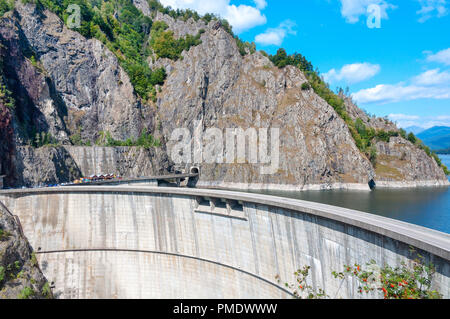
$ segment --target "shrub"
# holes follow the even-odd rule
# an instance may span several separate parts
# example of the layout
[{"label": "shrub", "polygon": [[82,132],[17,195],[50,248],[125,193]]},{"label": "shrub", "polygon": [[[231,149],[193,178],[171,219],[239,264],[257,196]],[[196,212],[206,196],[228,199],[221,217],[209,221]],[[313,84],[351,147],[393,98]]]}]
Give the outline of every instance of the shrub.
[{"label": "shrub", "polygon": [[33,266],[37,266],[38,264],[37,258],[35,253],[34,250],[31,254],[31,263]]},{"label": "shrub", "polygon": [[[333,270],[332,275],[335,279],[343,280],[339,286],[342,286],[344,280],[353,277],[359,282],[358,293],[361,294],[373,292],[380,292],[384,299],[441,299],[442,295],[437,290],[432,290],[431,285],[433,277],[435,273],[435,266],[431,263],[425,263],[423,256],[419,256],[412,262],[412,266],[408,266],[405,262],[401,262],[400,266],[394,267],[387,265],[383,267],[378,266],[375,261],[367,262],[367,268],[357,264],[353,266],[344,265],[344,271],[339,273]],[[294,274],[297,279],[295,284],[285,284],[286,287],[291,290],[295,298],[306,298],[311,299],[330,298],[323,289],[316,290],[307,283],[307,279],[310,273],[311,267],[305,266]],[[280,282],[279,275],[275,277]]]},{"label": "shrub", "polygon": [[417,140],[416,136],[415,136],[412,132],[407,135],[407,140],[411,142],[412,144],[416,144]]},{"label": "shrub", "polygon": [[29,299],[35,295],[35,291],[30,287],[24,287],[19,294],[18,299]]},{"label": "shrub", "polygon": [[309,82],[306,82],[301,85],[301,89],[304,91],[307,91],[311,89],[311,84],[310,86]]},{"label": "shrub", "polygon": [[394,267],[389,266],[379,267],[374,260],[367,264],[367,269],[363,269],[361,265],[348,266],[344,266],[344,272],[340,273],[333,272],[334,277],[343,279],[347,276],[356,278],[360,284],[358,291],[360,294],[367,293],[374,291],[380,291],[383,295],[384,299],[441,299],[442,295],[437,291],[431,289],[432,279],[435,273],[435,268],[433,264],[428,264],[424,263],[423,256],[419,256],[413,263],[411,268],[403,261],[400,266]]},{"label": "shrub", "polygon": [[103,131],[99,132],[99,137],[96,142],[97,145],[111,147],[125,146],[132,147],[140,147],[148,149],[162,146],[159,140],[154,138],[152,134],[148,133],[147,130],[143,130],[143,131],[137,140],[134,140],[130,138],[124,141],[114,140],[109,132],[105,132]]},{"label": "shrub", "polygon": [[[297,270],[294,274],[297,279],[295,285],[291,284],[285,283],[286,288],[290,289],[293,293],[294,297],[298,299],[317,299],[330,298],[323,289],[319,289],[317,293],[314,288],[307,283],[307,280],[309,276],[311,268],[310,266],[305,266],[301,269]],[[276,276],[277,281],[280,282],[279,276]]]},{"label": "shrub", "polygon": [[0,241],[4,241],[8,239],[11,235],[9,232],[2,229],[0,229]]},{"label": "shrub", "polygon": [[32,146],[38,148],[46,146],[58,146],[59,144],[58,140],[53,137],[50,132],[43,132],[39,133],[36,133],[34,141],[32,142]]},{"label": "shrub", "polygon": [[6,107],[12,111],[15,109],[15,101],[13,97],[12,96],[12,92],[8,90],[3,80],[3,75],[0,80],[0,102],[2,102]]},{"label": "shrub", "polygon": [[13,9],[14,5],[14,1],[8,0],[0,0],[0,17],[1,17],[7,12]]},{"label": "shrub", "polygon": [[238,36],[234,36],[238,49],[241,55],[241,56],[245,56],[248,54],[252,54],[256,52],[256,44],[253,42],[245,42],[241,40]]},{"label": "shrub", "polygon": [[405,130],[404,129],[400,129],[399,132],[400,136],[405,139],[407,139],[407,135]]},{"label": "shrub", "polygon": [[189,34],[184,37],[185,38],[175,39],[173,31],[166,31],[168,27],[165,22],[159,21],[155,22],[151,32],[151,36],[150,45],[154,52],[158,58],[168,58],[172,60],[177,60],[181,57],[181,53],[186,50],[187,51],[193,46],[199,45],[201,42],[200,38],[201,34],[205,32],[202,28],[195,37]]},{"label": "shrub", "polygon": [[0,267],[0,289],[3,282],[5,279],[6,275],[6,271],[5,267],[1,266]]},{"label": "shrub", "polygon": [[50,286],[48,282],[46,282],[42,288],[42,295],[47,298],[51,298],[52,294]]}]

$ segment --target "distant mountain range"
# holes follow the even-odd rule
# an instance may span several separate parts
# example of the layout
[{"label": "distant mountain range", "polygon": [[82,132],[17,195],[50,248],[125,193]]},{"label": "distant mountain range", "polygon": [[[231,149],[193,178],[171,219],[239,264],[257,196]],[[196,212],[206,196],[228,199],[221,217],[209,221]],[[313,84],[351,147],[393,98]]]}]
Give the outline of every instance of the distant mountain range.
[{"label": "distant mountain range", "polygon": [[416,135],[417,135],[425,131],[426,129],[422,127],[416,126],[411,126],[406,128],[405,127],[405,131],[408,133],[412,133]]},{"label": "distant mountain range", "polygon": [[421,140],[434,151],[446,150],[450,150],[450,127],[440,126],[436,126],[429,129],[423,131],[416,136]]}]

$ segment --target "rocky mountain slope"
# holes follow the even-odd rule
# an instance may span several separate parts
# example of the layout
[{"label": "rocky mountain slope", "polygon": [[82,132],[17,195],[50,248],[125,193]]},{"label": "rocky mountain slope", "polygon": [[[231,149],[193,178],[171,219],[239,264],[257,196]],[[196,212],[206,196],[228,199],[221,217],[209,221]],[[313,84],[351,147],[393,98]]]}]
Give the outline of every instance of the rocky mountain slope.
[{"label": "rocky mountain slope", "polygon": [[42,299],[53,298],[50,286],[40,269],[33,251],[27,240],[22,233],[18,220],[13,217],[0,202],[0,299]]},{"label": "rocky mountain slope", "polygon": [[[152,99],[146,99],[136,93],[136,82],[120,50],[110,51],[115,47],[106,41],[101,42],[94,37],[87,39],[75,30],[69,30],[55,13],[16,0],[15,9],[0,18],[0,54],[2,61],[2,81],[15,101],[14,106],[6,106],[7,98],[0,99],[0,153],[1,172],[7,175],[7,185],[14,186],[68,181],[92,170],[87,166],[94,165],[97,173],[118,173],[128,176],[153,175],[197,165],[201,170],[199,185],[247,188],[302,189],[319,188],[367,188],[370,180],[386,186],[440,185],[449,183],[439,164],[424,151],[399,135],[386,140],[373,139],[377,154],[377,163],[355,143],[355,137],[347,122],[328,102],[306,86],[309,77],[296,66],[276,67],[266,55],[241,46],[219,19],[181,18],[151,7],[146,0],[135,0],[134,5],[155,24],[162,20],[175,39],[198,36],[200,40],[186,47],[177,58],[160,57],[154,49],[145,59],[155,72],[163,66],[166,76],[163,86],[156,85]],[[170,155],[177,141],[170,141],[172,133],[178,128],[187,128],[192,135],[215,127],[223,132],[231,128],[278,128],[280,135],[280,153],[278,169],[272,174],[261,174],[259,163],[187,163],[178,166]],[[399,131],[394,125],[383,120],[370,118],[348,99],[345,104],[350,117],[375,130]],[[128,148],[144,132],[150,132],[161,141],[158,146],[147,150],[137,146]],[[121,144],[122,148],[105,147],[115,143],[98,143],[101,139],[131,142]],[[148,32],[146,43],[151,43],[157,32]],[[97,142],[101,147],[91,147]]]}]

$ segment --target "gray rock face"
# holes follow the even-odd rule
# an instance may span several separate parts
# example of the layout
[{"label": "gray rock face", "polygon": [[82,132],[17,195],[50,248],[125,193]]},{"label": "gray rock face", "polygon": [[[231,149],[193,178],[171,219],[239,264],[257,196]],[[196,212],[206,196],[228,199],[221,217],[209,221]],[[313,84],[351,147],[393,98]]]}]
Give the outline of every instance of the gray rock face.
[{"label": "gray rock face", "polygon": [[[4,48],[1,53],[3,62],[4,73],[6,78],[10,79],[10,85],[13,89],[17,109],[16,116],[21,118],[22,123],[26,123],[26,128],[18,126],[16,121],[16,125],[15,129],[16,133],[15,139],[20,143],[21,137],[27,135],[26,129],[31,126],[35,128],[36,133],[43,132],[48,132],[54,137],[63,143],[68,143],[69,139],[67,134],[62,112],[59,104],[53,93],[46,76],[45,71],[41,69],[36,61],[34,66],[30,58],[35,58],[26,40],[20,34],[20,27],[14,18],[3,18],[0,23],[0,40]],[[24,55],[26,52],[29,56]]]},{"label": "gray rock face", "polygon": [[116,57],[97,40],[93,39],[87,40],[78,33],[67,28],[56,15],[48,11],[38,14],[34,5],[23,5],[19,3],[17,9],[20,24],[24,34],[52,81],[56,91],[61,98],[67,115],[67,120],[73,132],[80,128],[84,138],[95,140],[99,131],[109,131],[114,139],[123,139],[130,137],[138,137],[144,125],[143,121],[142,106],[135,93],[127,75],[119,65]]},{"label": "gray rock face", "polygon": [[162,175],[171,169],[171,165],[167,159],[165,152],[159,149],[146,149],[135,147],[88,147],[66,146],[64,148],[77,165],[80,170],[82,176],[98,175],[103,174],[115,174],[121,176],[136,177]]},{"label": "gray rock face", "polygon": [[53,298],[50,286],[40,269],[32,249],[22,232],[18,220],[13,217],[0,202],[0,299],[16,299],[20,298],[33,299],[38,299]]},{"label": "gray rock face", "polygon": [[[201,164],[201,182],[217,184],[290,184],[300,189],[316,184],[332,185],[337,183],[346,184],[358,183],[367,184],[374,174],[370,163],[357,149],[346,125],[332,108],[312,91],[301,91],[301,85],[307,80],[302,72],[296,68],[290,66],[281,70],[274,67],[268,59],[259,53],[242,58],[233,38],[216,23],[201,38],[202,44],[183,54],[183,60],[174,63],[173,70],[169,75],[157,104],[164,135],[167,139],[175,129],[185,127],[194,132],[194,121],[201,121],[202,132],[212,127],[224,130],[228,128],[280,128],[280,166],[275,175],[260,175],[258,165],[244,164]],[[168,151],[173,147],[173,143],[168,143]]]},{"label": "gray rock face", "polygon": [[202,29],[206,29],[207,25],[204,20],[195,21],[192,17],[186,21],[179,19],[177,20],[168,15],[162,13],[158,11],[152,11],[149,6],[147,0],[132,0],[135,7],[142,11],[143,14],[148,16],[157,21],[163,21],[168,25],[170,30],[174,32],[174,36],[177,38],[183,37],[189,34],[195,36]]},{"label": "gray rock face", "polygon": [[[376,177],[377,184],[381,186],[393,186],[398,187],[403,186],[448,185],[447,179],[442,169],[438,165],[435,160],[431,158],[422,150],[415,146],[410,142],[399,136],[391,138],[389,143],[378,141],[376,144],[377,154],[377,163],[375,167]],[[377,130],[392,131],[398,132],[399,130],[395,124],[386,119],[366,116],[368,115],[360,109],[352,102],[351,98],[344,97],[345,104],[349,115],[354,120],[360,118],[366,126],[371,127]]]},{"label": "gray rock face", "polygon": [[424,151],[417,148],[410,142],[400,137],[393,137],[389,143],[383,142],[378,142],[376,146],[379,155],[378,156],[376,168],[377,179],[382,182],[398,182],[408,184],[420,181],[424,182],[427,181],[431,182],[434,181],[436,185],[446,185],[446,177],[442,170],[435,161],[431,159]]},{"label": "gray rock face", "polygon": [[361,119],[366,126],[371,127],[377,130],[392,131],[399,131],[395,124],[387,119],[373,116],[369,116],[352,101],[351,97],[348,97],[341,94],[340,96],[344,99],[345,105],[348,113],[352,120]]},{"label": "gray rock face", "polygon": [[192,18],[191,18],[186,21],[180,20],[176,20],[173,18],[158,11],[154,19],[157,21],[163,21],[168,25],[170,30],[174,32],[174,36],[177,38],[183,37],[189,34],[194,36],[198,34],[201,29],[205,29],[209,26],[202,20],[196,21]]},{"label": "gray rock face", "polygon": [[14,176],[15,180],[14,185],[29,186],[54,184],[72,181],[82,176],[81,173],[76,163],[67,151],[62,147],[50,147],[34,148],[26,146],[18,146],[14,162],[16,163]]}]

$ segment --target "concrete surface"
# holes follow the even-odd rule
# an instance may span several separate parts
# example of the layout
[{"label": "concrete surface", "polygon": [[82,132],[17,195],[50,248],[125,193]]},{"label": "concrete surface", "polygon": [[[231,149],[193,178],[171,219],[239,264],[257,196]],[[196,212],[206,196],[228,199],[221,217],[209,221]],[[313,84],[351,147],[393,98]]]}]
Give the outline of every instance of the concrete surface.
[{"label": "concrete surface", "polygon": [[[25,233],[38,254],[42,269],[49,280],[55,282],[55,293],[64,298],[291,298],[283,286],[285,282],[295,283],[294,272],[305,265],[312,266],[311,284],[317,288],[324,288],[331,297],[358,298],[356,282],[350,280],[343,283],[333,278],[330,272],[343,270],[345,264],[363,264],[373,259],[380,264],[399,265],[401,261],[409,262],[412,257],[410,246],[415,247],[437,266],[437,272],[433,284],[446,298],[450,297],[450,235],[409,224],[365,213],[320,204],[263,195],[224,191],[179,188],[81,186],[55,188],[0,191],[0,199],[14,214],[19,216]],[[276,275],[281,276],[281,282],[277,282]]]}]

